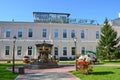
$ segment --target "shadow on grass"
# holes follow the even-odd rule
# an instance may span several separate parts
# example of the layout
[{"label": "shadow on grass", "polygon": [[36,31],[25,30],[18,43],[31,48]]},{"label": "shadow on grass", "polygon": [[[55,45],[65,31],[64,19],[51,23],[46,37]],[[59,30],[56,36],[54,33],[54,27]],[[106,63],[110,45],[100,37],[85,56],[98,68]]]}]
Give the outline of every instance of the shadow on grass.
[{"label": "shadow on grass", "polygon": [[120,69],[120,67],[119,67],[115,69]]},{"label": "shadow on grass", "polygon": [[93,72],[90,74],[97,75],[106,75],[115,73],[111,71],[108,71],[104,72]]}]

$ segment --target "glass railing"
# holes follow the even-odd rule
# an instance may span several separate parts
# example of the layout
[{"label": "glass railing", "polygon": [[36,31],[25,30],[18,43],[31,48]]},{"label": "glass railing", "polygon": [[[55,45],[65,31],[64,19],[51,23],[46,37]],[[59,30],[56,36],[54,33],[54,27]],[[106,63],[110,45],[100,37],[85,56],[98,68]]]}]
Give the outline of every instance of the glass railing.
[{"label": "glass railing", "polygon": [[73,24],[88,24],[99,25],[96,20],[84,19],[75,19],[71,18],[65,19],[60,19],[52,18],[50,19],[38,19],[34,20],[34,22],[45,23],[60,23]]}]

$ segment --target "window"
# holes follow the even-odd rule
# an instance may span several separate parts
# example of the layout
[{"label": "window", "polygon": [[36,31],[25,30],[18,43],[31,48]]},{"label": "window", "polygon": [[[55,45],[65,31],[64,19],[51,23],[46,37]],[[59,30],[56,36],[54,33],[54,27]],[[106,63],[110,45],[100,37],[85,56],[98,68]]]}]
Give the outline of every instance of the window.
[{"label": "window", "polygon": [[42,33],[42,37],[45,38],[47,37],[47,29],[43,29]]},{"label": "window", "polygon": [[18,30],[18,38],[21,38],[22,36],[22,29],[20,27]]},{"label": "window", "polygon": [[28,49],[28,55],[32,55],[32,46],[29,46]]},{"label": "window", "polygon": [[99,31],[96,31],[96,39],[99,39]]},{"label": "window", "polygon": [[28,37],[32,37],[33,35],[33,30],[31,29],[29,29],[28,33]]},{"label": "window", "polygon": [[67,17],[65,16],[60,16],[60,18],[64,24],[65,23],[67,22]]},{"label": "window", "polygon": [[83,54],[85,54],[85,47],[82,47],[81,52]]},{"label": "window", "polygon": [[17,48],[17,55],[21,55],[22,48],[23,47],[19,46]]},{"label": "window", "polygon": [[75,30],[72,30],[71,33],[71,38],[74,38],[75,36]]},{"label": "window", "polygon": [[86,38],[85,37],[85,35],[84,30],[79,31],[82,32],[80,34],[82,39]]},{"label": "window", "polygon": [[54,32],[54,38],[58,38],[58,29],[55,29]]},{"label": "window", "polygon": [[67,30],[65,28],[63,31],[63,38],[67,38]]},{"label": "window", "polygon": [[63,47],[63,55],[67,55],[67,47]]},{"label": "window", "polygon": [[54,54],[57,55],[58,55],[58,47],[54,47]]},{"label": "window", "polygon": [[6,36],[7,38],[10,37],[11,33],[11,29],[7,28],[9,29],[6,29]]},{"label": "window", "polygon": [[75,55],[75,47],[71,47],[71,51],[72,55]]},{"label": "window", "polygon": [[5,55],[9,55],[10,53],[10,46],[5,46]]}]

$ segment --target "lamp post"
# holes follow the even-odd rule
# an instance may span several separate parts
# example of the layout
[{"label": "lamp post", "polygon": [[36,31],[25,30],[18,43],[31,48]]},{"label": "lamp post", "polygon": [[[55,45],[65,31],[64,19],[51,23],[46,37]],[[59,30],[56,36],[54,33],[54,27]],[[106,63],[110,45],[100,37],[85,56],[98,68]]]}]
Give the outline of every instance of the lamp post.
[{"label": "lamp post", "polygon": [[75,66],[77,72],[77,46],[76,48],[77,37],[76,36],[72,39],[74,40],[75,48]]},{"label": "lamp post", "polygon": [[16,37],[15,35],[13,38],[13,63],[12,72],[15,73],[15,68],[14,70],[15,62],[15,43],[17,38]]}]

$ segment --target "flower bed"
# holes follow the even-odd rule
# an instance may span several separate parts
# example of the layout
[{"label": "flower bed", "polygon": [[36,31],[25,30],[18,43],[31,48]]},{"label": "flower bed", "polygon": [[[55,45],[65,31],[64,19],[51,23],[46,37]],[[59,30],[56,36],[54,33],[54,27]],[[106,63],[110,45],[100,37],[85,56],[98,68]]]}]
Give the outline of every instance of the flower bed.
[{"label": "flower bed", "polygon": [[30,61],[29,57],[28,56],[24,56],[23,61],[25,63],[29,63]]},{"label": "flower bed", "polygon": [[23,63],[29,63],[31,61],[25,60],[23,60]]},{"label": "flower bed", "polygon": [[88,62],[84,60],[78,60],[77,63],[77,67],[80,71],[80,73],[84,74],[88,74],[92,72],[92,69],[91,62]]}]

